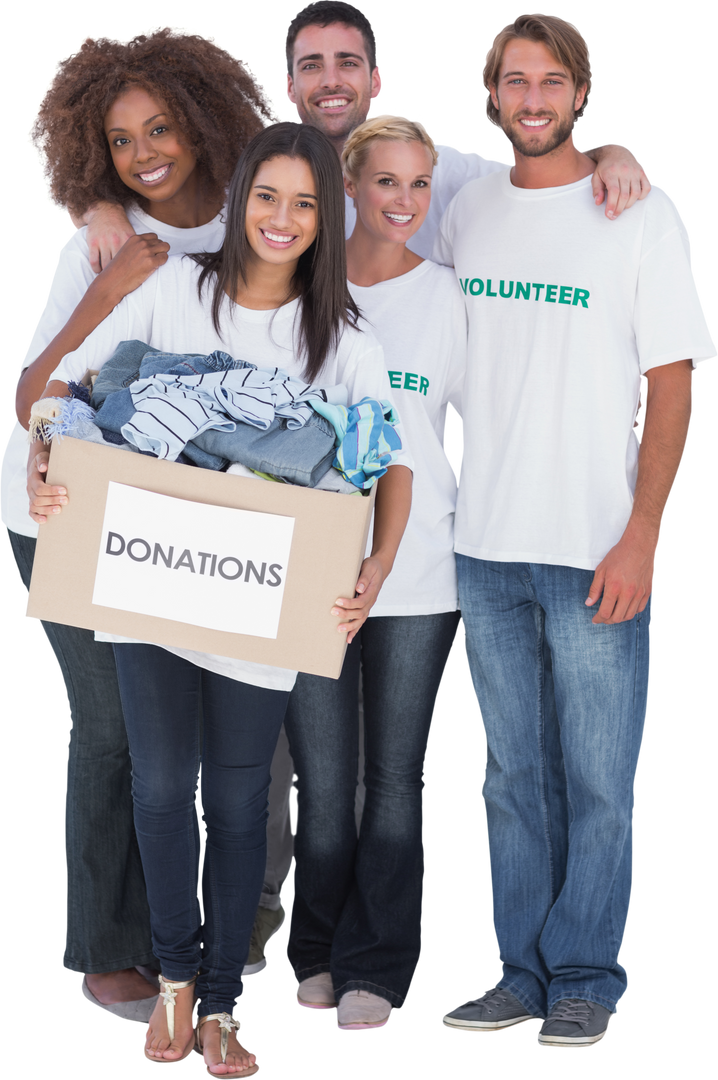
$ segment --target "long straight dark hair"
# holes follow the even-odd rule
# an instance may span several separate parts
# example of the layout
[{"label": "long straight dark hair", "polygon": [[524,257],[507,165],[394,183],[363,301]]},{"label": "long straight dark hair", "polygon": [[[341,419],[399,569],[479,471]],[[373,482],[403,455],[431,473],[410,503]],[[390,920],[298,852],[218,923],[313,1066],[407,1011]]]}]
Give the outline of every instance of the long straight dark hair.
[{"label": "long straight dark hair", "polygon": [[251,250],[246,234],[246,207],[256,171],[262,163],[278,156],[303,159],[311,168],[317,188],[318,208],[318,230],[316,238],[299,259],[287,299],[297,295],[302,305],[297,344],[299,357],[304,363],[303,376],[309,383],[316,379],[329,355],[335,351],[345,325],[356,325],[360,314],[348,290],[345,241],[345,203],[341,169],[337,155],[329,139],[320,131],[308,125],[286,122],[270,126],[255,136],[242,153],[229,186],[227,208],[227,228],[223,246],[218,252],[195,254],[191,256],[202,268],[198,286],[200,295],[213,279],[212,317],[216,331],[221,335],[220,312],[225,296],[234,297],[240,282],[247,283],[246,271]]}]

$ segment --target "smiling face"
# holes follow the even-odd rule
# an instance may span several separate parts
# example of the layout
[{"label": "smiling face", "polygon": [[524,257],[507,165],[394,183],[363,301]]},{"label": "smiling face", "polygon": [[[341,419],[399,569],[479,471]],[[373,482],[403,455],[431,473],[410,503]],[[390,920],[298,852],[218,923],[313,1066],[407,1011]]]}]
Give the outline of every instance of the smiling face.
[{"label": "smiling face", "polygon": [[585,87],[577,88],[571,75],[543,43],[522,39],[516,39],[509,42],[504,51],[498,83],[490,88],[492,100],[499,112],[499,123],[519,154],[529,157],[538,157],[549,153],[569,140],[575,120],[575,110],[581,107],[585,94]]},{"label": "smiling face", "polygon": [[358,214],[365,229],[377,239],[405,243],[421,226],[429,209],[431,194],[432,157],[428,148],[418,141],[408,141],[377,139],[370,146],[366,161],[356,179],[345,178],[345,190],[355,200]]},{"label": "smiling face", "polygon": [[288,78],[288,93],[291,101],[296,104],[301,121],[319,128],[340,148],[353,129],[366,120],[371,99],[379,93],[381,84],[378,69],[370,70],[362,33],[357,29],[337,22],[324,27],[314,25],[303,28],[297,36],[294,47],[293,73]]},{"label": "smiling face", "polygon": [[316,185],[311,167],[304,159],[278,156],[260,164],[254,177],[248,197],[245,223],[247,240],[255,256],[263,262],[285,267],[296,262],[316,238],[318,229],[318,202]]},{"label": "smiling face", "polygon": [[197,180],[195,155],[183,142],[176,125],[165,109],[164,103],[139,87],[134,87],[121,94],[107,111],[104,126],[115,168],[121,180],[126,186],[152,202],[162,203],[172,199],[184,186],[190,178]]}]

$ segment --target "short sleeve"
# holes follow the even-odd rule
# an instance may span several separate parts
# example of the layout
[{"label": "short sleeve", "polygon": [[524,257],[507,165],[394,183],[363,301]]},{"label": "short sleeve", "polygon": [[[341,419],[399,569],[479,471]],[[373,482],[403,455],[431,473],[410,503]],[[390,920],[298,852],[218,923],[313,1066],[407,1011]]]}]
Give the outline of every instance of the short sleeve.
[{"label": "short sleeve", "polygon": [[691,271],[689,241],[683,224],[674,206],[663,192],[654,190],[647,201],[645,222],[634,312],[634,325],[641,372],[684,359],[692,359],[695,364],[716,354],[704,317]]},{"label": "short sleeve", "polygon": [[65,355],[49,379],[67,383],[81,380],[88,369],[99,370],[121,342],[135,339],[150,342],[152,334],[152,316],[161,268],[154,273],[135,291],[127,295],[85,340],[78,349]]},{"label": "short sleeve", "polygon": [[95,277],[90,262],[85,235],[86,229],[80,229],[62,249],[51,287],[47,303],[34,334],[23,363],[23,368],[29,366],[45,349],[66,324]]},{"label": "short sleeve", "polygon": [[439,186],[443,203],[445,207],[462,187],[470,181],[483,178],[495,172],[502,171],[508,167],[504,164],[486,159],[475,153],[462,153],[452,147],[438,146],[437,150],[439,163],[438,175],[440,179]]},{"label": "short sleeve", "polygon": [[452,351],[447,378],[445,398],[463,417],[463,408],[464,386],[466,373],[468,338],[468,324],[466,308],[459,293],[457,284],[457,292],[452,309],[453,330]]},{"label": "short sleeve", "polygon": [[455,200],[450,203],[442,217],[437,232],[431,257],[433,261],[442,265],[453,267],[454,263],[453,246],[453,221]]}]

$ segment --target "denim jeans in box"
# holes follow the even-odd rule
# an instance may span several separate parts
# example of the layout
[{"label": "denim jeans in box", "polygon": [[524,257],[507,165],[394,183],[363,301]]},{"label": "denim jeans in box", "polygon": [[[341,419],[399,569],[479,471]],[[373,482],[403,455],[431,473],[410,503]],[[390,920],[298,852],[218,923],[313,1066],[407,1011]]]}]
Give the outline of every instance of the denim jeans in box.
[{"label": "denim jeans in box", "polygon": [[[184,455],[197,466],[222,471],[232,462],[238,461],[250,468],[277,476],[302,486],[314,486],[331,467],[335,451],[336,434],[332,424],[316,414],[302,428],[289,430],[285,419],[277,417],[266,431],[238,422],[234,432],[211,429],[185,445]],[[100,429],[120,434],[122,425],[130,421],[135,412],[129,387],[134,381],[160,373],[186,375],[248,367],[246,362],[233,360],[228,354],[218,351],[206,356],[158,353],[142,342],[123,342],[98,375],[92,397],[92,407],[100,406],[96,420]]]}]

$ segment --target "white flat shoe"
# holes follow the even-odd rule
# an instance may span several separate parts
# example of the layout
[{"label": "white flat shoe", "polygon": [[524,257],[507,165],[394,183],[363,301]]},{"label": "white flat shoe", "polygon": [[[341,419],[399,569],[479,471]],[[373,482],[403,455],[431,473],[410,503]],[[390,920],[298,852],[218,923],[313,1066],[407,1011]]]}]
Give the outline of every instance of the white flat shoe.
[{"label": "white flat shoe", "polygon": [[323,972],[300,982],[297,993],[297,1000],[301,1006],[316,1009],[327,1009],[336,1007],[336,1003],[331,976],[330,972]]},{"label": "white flat shoe", "polygon": [[391,1004],[381,996],[362,990],[353,990],[344,994],[339,1001],[337,1017],[339,1027],[345,1030],[357,1030],[380,1027],[386,1024],[389,1018],[392,1008]]}]

